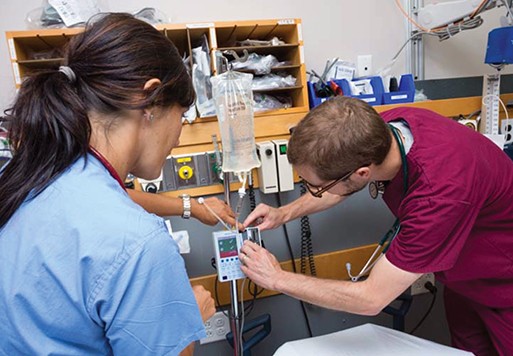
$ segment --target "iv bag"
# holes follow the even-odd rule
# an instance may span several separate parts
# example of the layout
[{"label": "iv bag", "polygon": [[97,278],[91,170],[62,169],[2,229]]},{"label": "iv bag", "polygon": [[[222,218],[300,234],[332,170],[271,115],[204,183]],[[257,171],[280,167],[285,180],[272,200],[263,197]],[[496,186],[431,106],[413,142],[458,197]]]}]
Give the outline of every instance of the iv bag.
[{"label": "iv bag", "polygon": [[223,172],[232,172],[237,173],[244,172],[248,172],[252,169],[260,166],[260,162],[257,158],[254,134],[253,111],[253,97],[251,87],[252,79],[253,75],[251,74],[228,71],[220,75],[211,77],[212,88],[222,141],[223,161],[222,168]]}]

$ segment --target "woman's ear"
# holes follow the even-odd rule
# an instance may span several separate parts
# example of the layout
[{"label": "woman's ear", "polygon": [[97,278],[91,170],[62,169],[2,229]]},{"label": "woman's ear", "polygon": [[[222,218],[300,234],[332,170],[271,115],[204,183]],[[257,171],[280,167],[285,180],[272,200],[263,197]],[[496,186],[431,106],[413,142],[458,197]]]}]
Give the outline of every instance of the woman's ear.
[{"label": "woman's ear", "polygon": [[153,89],[158,86],[162,84],[161,83],[160,79],[156,78],[151,78],[153,79],[149,79],[145,84],[143,88],[145,91]]},{"label": "woman's ear", "polygon": [[[148,91],[153,89],[161,85],[161,83],[160,79],[156,78],[152,78],[145,82],[143,89],[144,91]],[[153,121],[154,115],[151,107],[149,107],[143,110],[143,114],[144,118],[148,120],[148,122],[149,122]]]}]

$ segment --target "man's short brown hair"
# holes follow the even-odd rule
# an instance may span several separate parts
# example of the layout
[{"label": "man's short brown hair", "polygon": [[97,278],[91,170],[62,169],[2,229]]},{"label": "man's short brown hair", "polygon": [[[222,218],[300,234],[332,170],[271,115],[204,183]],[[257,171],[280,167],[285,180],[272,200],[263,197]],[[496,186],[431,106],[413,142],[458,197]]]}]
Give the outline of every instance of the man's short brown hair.
[{"label": "man's short brown hair", "polygon": [[325,102],[310,111],[295,128],[290,138],[288,150],[288,161],[294,165],[307,165],[313,169],[320,179],[329,180],[336,179],[353,170],[372,164],[381,164],[385,158],[391,146],[391,138],[389,128],[377,112],[367,103],[358,99],[340,96]]}]

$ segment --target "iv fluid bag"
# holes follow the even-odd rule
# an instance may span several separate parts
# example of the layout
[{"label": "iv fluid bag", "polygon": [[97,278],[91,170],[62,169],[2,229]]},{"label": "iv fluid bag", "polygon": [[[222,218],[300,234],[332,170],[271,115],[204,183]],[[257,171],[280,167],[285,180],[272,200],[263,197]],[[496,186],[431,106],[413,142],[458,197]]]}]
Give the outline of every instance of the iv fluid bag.
[{"label": "iv fluid bag", "polygon": [[229,71],[217,76],[211,77],[212,88],[222,141],[223,161],[222,168],[223,172],[248,172],[252,169],[260,166],[260,162],[257,158],[254,134],[253,111],[253,97],[251,88],[252,76],[251,74]]}]

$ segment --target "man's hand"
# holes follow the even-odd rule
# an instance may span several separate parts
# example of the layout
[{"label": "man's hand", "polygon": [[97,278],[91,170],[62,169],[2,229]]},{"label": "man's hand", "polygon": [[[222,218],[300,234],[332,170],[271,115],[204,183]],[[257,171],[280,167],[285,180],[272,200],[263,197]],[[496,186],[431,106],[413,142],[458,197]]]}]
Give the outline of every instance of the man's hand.
[{"label": "man's hand", "polygon": [[248,216],[245,220],[243,224],[245,228],[246,228],[255,224],[262,230],[274,229],[280,226],[287,221],[283,212],[279,208],[275,208],[264,204],[259,204]]},{"label": "man's hand", "polygon": [[238,259],[242,262],[241,269],[247,277],[251,279],[256,284],[266,289],[275,290],[275,283],[283,272],[280,265],[275,256],[257,244],[249,241],[245,241],[241,249],[241,252]]},{"label": "man's hand", "polygon": [[231,226],[235,226],[235,217],[234,212],[230,209],[226,203],[219,199],[214,197],[209,197],[211,198],[204,199],[204,204],[199,204],[197,200],[193,200],[191,211],[193,217],[194,217],[203,223],[212,226],[217,224],[218,222],[217,218],[205,207],[205,204],[215,212],[227,225]]},{"label": "man's hand", "polygon": [[211,296],[210,292],[200,285],[197,285],[192,287],[194,295],[200,311],[200,313],[204,322],[213,316],[216,311],[214,299]]}]

